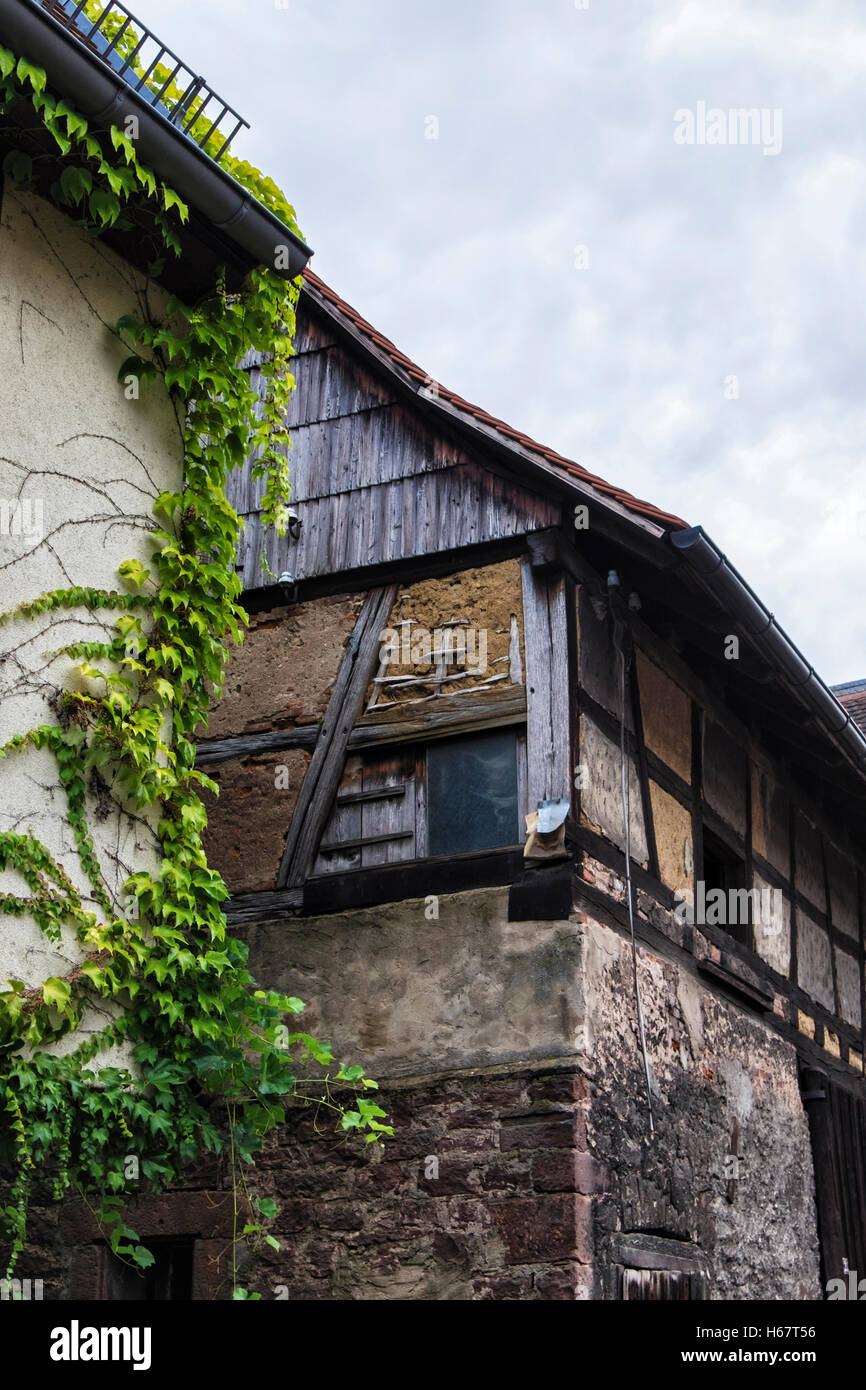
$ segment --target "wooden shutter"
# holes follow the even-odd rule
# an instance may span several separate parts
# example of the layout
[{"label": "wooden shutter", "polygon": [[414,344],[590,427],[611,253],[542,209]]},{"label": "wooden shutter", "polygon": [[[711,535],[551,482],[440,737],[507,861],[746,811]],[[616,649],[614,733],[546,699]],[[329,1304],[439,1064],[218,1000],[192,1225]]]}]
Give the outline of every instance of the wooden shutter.
[{"label": "wooden shutter", "polygon": [[813,1155],[823,1280],[825,1284],[832,1279],[846,1278],[848,1270],[866,1274],[866,1097],[830,1079],[827,1073],[817,1068],[803,1070],[803,1099],[809,1118]]},{"label": "wooden shutter", "polygon": [[689,1272],[678,1270],[625,1268],[622,1272],[622,1300],[627,1301],[657,1301],[690,1300],[692,1276]]}]

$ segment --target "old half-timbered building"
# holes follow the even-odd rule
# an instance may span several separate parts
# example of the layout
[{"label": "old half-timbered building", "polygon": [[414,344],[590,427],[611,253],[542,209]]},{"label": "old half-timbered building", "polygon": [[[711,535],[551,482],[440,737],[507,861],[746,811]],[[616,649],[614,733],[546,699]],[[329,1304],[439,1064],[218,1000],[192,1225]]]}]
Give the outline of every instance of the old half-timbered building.
[{"label": "old half-timbered building", "polygon": [[306,1026],[376,1075],[396,1134],[380,1149],[340,1141],[321,1115],[300,1108],[256,1169],[258,1189],[282,1199],[275,1230],[283,1246],[257,1263],[254,1284],[264,1295],[309,1299],[820,1299],[866,1265],[863,882],[866,739],[708,535],[556,455],[433,382],[309,271],[300,304],[291,422],[294,514],[287,536],[263,535],[250,468],[236,476],[233,502],[247,523],[240,565],[251,624],[198,757],[221,788],[209,805],[208,854],[231,888],[230,919],[249,942],[256,978],[307,1000]]}]

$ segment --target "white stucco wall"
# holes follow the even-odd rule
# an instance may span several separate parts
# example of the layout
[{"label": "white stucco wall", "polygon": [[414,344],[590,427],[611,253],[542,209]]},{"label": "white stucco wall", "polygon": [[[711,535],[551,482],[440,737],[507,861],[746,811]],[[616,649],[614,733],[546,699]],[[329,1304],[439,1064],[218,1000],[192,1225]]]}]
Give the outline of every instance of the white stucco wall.
[{"label": "white stucco wall", "polygon": [[[0,220],[0,612],[48,591],[78,585],[123,590],[116,569],[125,558],[150,562],[153,499],[164,489],[179,490],[182,473],[182,423],[160,381],[142,385],[139,400],[127,400],[116,372],[129,351],[112,326],[120,316],[147,306],[158,315],[164,302],[164,292],[98,242],[91,240],[45,200],[11,190],[7,181]],[[73,659],[45,656],[54,648],[80,639],[99,640],[113,621],[81,609],[0,625],[0,743],[41,724],[58,722],[48,700],[54,691],[75,682]],[[35,835],[64,867],[90,907],[89,887],[65,819],[65,804],[51,753],[27,750],[0,761],[0,829]],[[33,920],[0,916],[0,989],[11,975],[35,986],[49,975],[64,975],[80,958],[80,948],[69,931],[59,949],[46,940]],[[91,798],[89,824],[106,883],[116,900],[128,871],[155,863],[152,828],[115,807],[102,820]],[[0,891],[31,892],[17,874],[0,872]],[[29,502],[19,535],[8,503]],[[85,1019],[85,1029],[101,1025],[97,1013]]]}]

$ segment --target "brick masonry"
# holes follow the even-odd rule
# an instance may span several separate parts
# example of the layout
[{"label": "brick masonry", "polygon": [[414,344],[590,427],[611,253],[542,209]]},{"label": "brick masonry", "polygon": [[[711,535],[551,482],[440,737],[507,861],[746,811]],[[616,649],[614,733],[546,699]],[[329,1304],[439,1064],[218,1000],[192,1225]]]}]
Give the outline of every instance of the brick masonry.
[{"label": "brick masonry", "polygon": [[[273,1196],[281,1209],[270,1229],[282,1245],[279,1253],[264,1245],[244,1261],[244,1283],[267,1299],[320,1300],[448,1299],[465,1300],[573,1300],[593,1297],[592,1238],[594,1204],[604,1187],[604,1171],[586,1150],[588,1082],[578,1071],[469,1076],[384,1087],[380,1098],[397,1130],[382,1149],[334,1133],[329,1111],[297,1108],[269,1143],[248,1180],[250,1196]],[[183,1233],[194,1236],[194,1299],[228,1299],[231,1204],[228,1173],[213,1161],[188,1177],[185,1189],[131,1203],[127,1219],[142,1237]],[[20,1277],[42,1277],[45,1299],[100,1299],[104,1288],[106,1255],[90,1213],[79,1203],[40,1206],[37,1201],[31,1220],[31,1239],[16,1271]]]},{"label": "brick masonry", "polygon": [[587,1081],[579,1072],[557,1072],[523,1075],[478,1075],[383,1088],[381,1100],[397,1130],[380,1154],[318,1134],[312,1115],[296,1114],[260,1163],[251,1190],[275,1197],[282,1209],[274,1228],[284,1247],[257,1265],[256,1286],[266,1298],[281,1284],[293,1299],[572,1299],[592,1296],[592,1207],[602,1174],[586,1150]]}]

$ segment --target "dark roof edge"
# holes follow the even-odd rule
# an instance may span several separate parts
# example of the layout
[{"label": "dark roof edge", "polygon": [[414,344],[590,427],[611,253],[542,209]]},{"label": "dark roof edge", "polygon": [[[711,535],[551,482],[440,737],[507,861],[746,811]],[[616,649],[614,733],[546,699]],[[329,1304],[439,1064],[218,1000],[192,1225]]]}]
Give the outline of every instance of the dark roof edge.
[{"label": "dark roof edge", "polygon": [[784,682],[811,711],[830,738],[861,773],[866,773],[866,737],[753,591],[701,527],[670,533],[670,542],[696,573],[704,587],[731,616],[738,620],[754,646],[779,674]]},{"label": "dark roof edge", "polygon": [[[45,69],[50,85],[71,101],[97,128],[105,128],[132,113],[140,121],[137,149],[163,180],[221,233],[248,254],[256,264],[266,266],[288,280],[300,273],[313,251],[196,145],[105,64],[64,31],[63,27],[31,0],[0,0],[0,37],[3,43]],[[275,250],[279,245],[288,247],[288,266],[278,270],[275,265]]]}]

